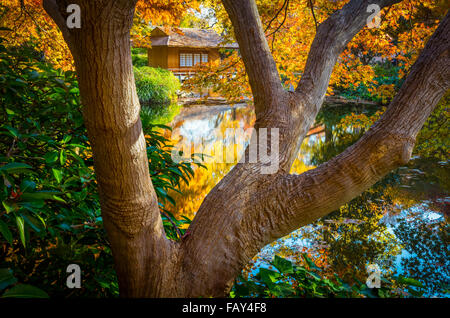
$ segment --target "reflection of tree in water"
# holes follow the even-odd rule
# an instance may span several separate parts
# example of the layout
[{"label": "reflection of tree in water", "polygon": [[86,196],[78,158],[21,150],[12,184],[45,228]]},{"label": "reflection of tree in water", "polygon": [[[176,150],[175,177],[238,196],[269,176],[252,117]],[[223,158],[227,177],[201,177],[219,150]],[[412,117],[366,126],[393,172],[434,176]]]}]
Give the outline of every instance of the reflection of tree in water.
[{"label": "reflection of tree in water", "polygon": [[[329,267],[330,273],[337,273],[340,277],[349,282],[354,282],[356,278],[364,283],[367,276],[366,266],[375,263],[384,269],[384,276],[390,272],[396,255],[400,252],[394,235],[388,231],[387,226],[380,221],[391,204],[390,197],[384,193],[385,187],[394,182],[395,178],[391,175],[370,189],[332,213],[314,223],[315,231],[304,236],[312,239],[316,242],[320,242],[319,247],[323,248],[321,256],[326,255],[326,263]],[[339,125],[341,119],[348,115],[349,108],[331,109],[322,111],[319,118],[326,127],[326,139],[318,142],[312,150],[312,163],[318,165],[329,160],[344,150],[359,139],[364,131],[358,127],[345,126]],[[353,107],[352,111],[359,111]]]},{"label": "reflection of tree in water", "polygon": [[450,188],[450,170],[448,166],[449,162],[447,161],[440,161],[435,158],[419,158],[421,157],[411,160],[407,167],[401,168],[398,172],[401,179],[401,191],[399,190],[401,196],[412,199],[417,202],[425,200],[433,209],[442,213],[448,217],[448,202],[439,199],[448,195]]},{"label": "reflection of tree in water", "polygon": [[[404,275],[421,280],[431,292],[436,291],[444,284],[448,285],[449,273],[448,226],[445,221],[431,222],[424,217],[424,208],[419,209],[419,215],[414,221],[406,220],[401,221],[393,233],[381,219],[387,215],[397,214],[407,207],[416,206],[426,200],[429,208],[433,208],[448,217],[448,202],[441,199],[448,195],[449,183],[449,175],[448,163],[440,158],[432,158],[420,155],[432,153],[430,146],[426,144],[426,139],[420,137],[416,152],[417,156],[404,168],[391,173],[371,188],[350,202],[314,224],[315,231],[309,235],[320,247],[319,251],[325,256],[331,273],[336,273],[350,282],[357,278],[363,282],[367,276],[366,267],[368,263],[376,263],[385,270],[384,275],[393,274],[395,269],[394,262],[402,247],[416,257],[402,259],[402,264],[405,269]],[[348,116],[348,109],[328,110],[318,117],[326,127],[327,137],[312,148],[312,163],[318,165],[329,160],[358,140],[374,120],[360,112]],[[433,123],[424,126],[423,133],[430,133]],[[347,118],[346,124],[342,125],[342,118]],[[433,143],[441,147],[445,143]],[[372,110],[366,113],[377,114]],[[436,118],[441,116],[435,113]]]},{"label": "reflection of tree in water", "polygon": [[440,219],[434,222],[418,217],[411,220],[402,220],[394,231],[396,236],[401,240],[404,248],[412,256],[402,258],[401,264],[406,276],[417,279],[423,283],[431,294],[441,292],[449,289],[450,281],[450,254],[448,245],[449,241],[449,226],[444,220]]},{"label": "reflection of tree in water", "polygon": [[[389,196],[383,195],[383,185],[379,185],[365,192],[338,210],[319,220],[314,225],[317,229],[310,238],[319,243],[323,249],[322,253],[326,255],[326,261],[329,273],[335,273],[348,282],[354,282],[355,278],[364,283],[367,276],[366,268],[368,264],[378,264],[382,270],[385,277],[392,273],[394,258],[401,252],[398,243],[395,237],[381,220],[389,207],[391,202]],[[308,238],[308,233],[304,236]]]},{"label": "reflection of tree in water", "polygon": [[[176,202],[176,206],[170,208],[171,212],[177,217],[186,216],[192,219],[206,196],[217,183],[230,171],[237,161],[233,163],[222,163],[212,158],[206,157],[203,163],[207,169],[195,169],[194,177],[190,180],[189,184],[183,184],[180,189],[181,193],[171,192]],[[204,145],[213,149],[225,148],[224,140],[219,137],[227,137],[226,130],[232,128],[238,128],[247,129],[253,127],[255,119],[253,109],[249,107],[240,107],[216,112],[211,108],[214,113],[208,113],[208,109],[205,111],[198,111],[183,117],[183,114],[172,123],[172,127],[180,128],[186,121],[202,120],[211,124],[212,129],[201,134]],[[232,138],[234,144],[235,154],[242,152],[246,141],[244,136],[236,136],[241,139]],[[180,139],[179,130],[174,129],[171,136],[174,141]],[[194,149],[194,153],[201,153],[204,148],[200,145],[196,145],[200,147]]]},{"label": "reflection of tree in water", "polygon": [[[351,284],[355,282],[355,278],[364,283],[367,277],[366,266],[374,262],[381,267],[385,278],[394,273],[397,257],[404,245],[409,252],[419,254],[414,259],[404,260],[405,275],[421,280],[429,287],[436,289],[442,279],[441,273],[448,272],[448,228],[444,222],[432,226],[424,220],[418,220],[413,223],[404,222],[393,232],[383,218],[394,217],[406,209],[428,200],[429,207],[445,214],[449,205],[440,199],[448,195],[449,171],[447,164],[440,158],[429,158],[422,152],[431,153],[429,146],[423,142],[418,144],[422,158],[416,157],[405,167],[389,174],[384,179],[344,206],[306,228],[302,229],[290,236],[299,240],[309,240],[312,244],[304,245],[312,256],[316,256],[320,266],[324,266],[330,275],[335,273]],[[325,138],[321,135],[316,135],[303,143],[298,157],[294,163],[290,173],[301,173],[332,158],[357,141],[372,123],[377,110],[350,106],[330,109],[325,107],[319,116],[316,124],[325,126]],[[173,209],[175,216],[186,215],[192,218],[206,195],[211,189],[235,164],[209,162],[206,169],[196,169],[194,179],[181,189],[182,194],[173,194],[177,204]],[[247,108],[238,108],[231,111],[224,111],[210,115],[200,112],[179,121],[189,120],[210,119],[215,131],[224,134],[227,128],[251,128],[255,119],[252,110]],[[290,246],[284,242],[274,243],[274,250],[295,260],[301,257],[297,246]],[[211,144],[222,143],[213,134],[207,133],[207,139]],[[438,236],[432,228],[437,226],[441,228]],[[181,127],[180,123],[174,123],[175,127]],[[442,145],[438,141],[433,145]]]}]

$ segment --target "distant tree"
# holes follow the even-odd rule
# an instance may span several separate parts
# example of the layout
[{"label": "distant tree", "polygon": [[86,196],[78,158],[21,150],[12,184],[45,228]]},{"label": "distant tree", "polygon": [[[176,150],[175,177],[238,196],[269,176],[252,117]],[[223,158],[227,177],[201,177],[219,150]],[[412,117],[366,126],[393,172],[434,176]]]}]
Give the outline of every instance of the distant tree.
[{"label": "distant tree", "polygon": [[[332,73],[327,93],[331,95],[349,91],[359,92],[361,98],[376,98],[386,103],[391,100],[398,88],[394,79],[403,77],[417,58],[427,39],[431,36],[448,9],[447,1],[425,0],[401,1],[395,6],[389,6],[380,11],[380,24],[376,27],[362,29],[343,50]],[[348,0],[316,0],[312,1],[296,0],[256,0],[264,32],[283,84],[287,88],[294,87],[299,80],[306,64],[310,46],[316,34],[315,24],[325,21],[331,13],[340,8]],[[186,89],[195,89],[207,85],[232,100],[237,100],[245,96],[251,98],[251,93],[243,61],[238,51],[224,52],[227,57],[220,62],[200,66],[198,72],[185,83]],[[224,8],[219,0],[206,0],[207,5],[215,9],[215,23],[214,28],[228,40],[232,40],[232,25]],[[384,65],[395,66],[397,71],[393,75],[380,72]]]},{"label": "distant tree", "polygon": [[[6,37],[7,41],[6,45],[13,46],[26,44],[32,41],[38,51],[43,52],[47,60],[52,63],[57,67],[66,70],[74,68],[73,59],[60,31],[57,26],[46,13],[42,5],[43,0],[2,0],[0,7],[0,27],[5,27],[11,29],[13,33],[8,32]],[[185,14],[188,8],[198,9],[198,0],[190,0],[186,1],[176,0],[139,0],[136,5],[136,13],[133,21],[132,38],[135,45],[144,46],[150,46],[148,36],[151,30],[149,23],[150,21],[153,25],[172,24],[177,25]],[[65,16],[71,14],[65,12]]]}]

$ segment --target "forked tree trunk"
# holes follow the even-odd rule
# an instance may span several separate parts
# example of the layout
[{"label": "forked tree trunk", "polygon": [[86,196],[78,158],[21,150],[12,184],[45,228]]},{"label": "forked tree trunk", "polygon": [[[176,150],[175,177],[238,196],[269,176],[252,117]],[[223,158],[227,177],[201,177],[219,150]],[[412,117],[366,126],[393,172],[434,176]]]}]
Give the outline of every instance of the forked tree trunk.
[{"label": "forked tree trunk", "polygon": [[[450,85],[450,55],[449,51],[450,17],[446,17],[425,48],[398,94],[380,120],[354,145],[332,160],[299,176],[288,175],[302,141],[321,107],[333,68],[340,53],[359,30],[363,28],[369,14],[366,9],[369,4],[390,5],[401,0],[352,0],[319,26],[302,78],[295,92],[287,92],[282,87],[277,70],[266,41],[254,0],[222,0],[232,22],[253,91],[256,114],[255,128],[278,128],[280,133],[279,172],[270,175],[260,174],[264,163],[240,163],[208,194],[189,228],[190,234],[179,243],[166,239],[159,212],[157,200],[149,175],[146,147],[139,117],[139,104],[134,83],[130,52],[130,31],[136,0],[81,0],[75,1],[44,0],[44,7],[61,29],[73,55],[78,75],[85,121],[93,151],[103,218],[113,252],[122,297],[194,297],[225,296],[239,272],[263,246],[329,213],[367,189],[391,170],[408,161],[418,132],[434,107]],[[76,3],[81,6],[82,29],[68,29],[65,24],[66,5]]]}]

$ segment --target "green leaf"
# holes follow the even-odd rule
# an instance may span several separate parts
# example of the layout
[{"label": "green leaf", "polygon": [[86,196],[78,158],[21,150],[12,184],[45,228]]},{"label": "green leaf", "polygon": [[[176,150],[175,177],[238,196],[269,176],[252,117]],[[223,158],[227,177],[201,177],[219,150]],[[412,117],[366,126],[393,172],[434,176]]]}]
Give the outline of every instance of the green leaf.
[{"label": "green leaf", "polygon": [[27,192],[29,190],[35,190],[36,188],[36,183],[32,181],[28,180],[23,180],[20,185],[20,190],[23,192]]},{"label": "green leaf", "polygon": [[15,207],[13,205],[6,201],[2,201],[2,204],[5,209],[7,213],[9,213],[15,210]]},{"label": "green leaf", "polygon": [[423,284],[419,281],[412,278],[403,277],[402,275],[401,275],[396,278],[397,282],[411,286],[420,287],[420,288],[424,288]]},{"label": "green leaf", "polygon": [[317,274],[311,271],[306,272],[316,280],[319,281],[321,280],[321,277]]},{"label": "green leaf", "polygon": [[7,125],[3,125],[3,129],[4,127],[9,132],[11,136],[16,138],[19,137],[19,132],[13,127]]},{"label": "green leaf", "polygon": [[8,227],[6,223],[1,220],[0,221],[0,234],[1,232],[4,238],[5,238],[8,243],[12,245],[13,237],[11,232]]},{"label": "green leaf", "polygon": [[23,201],[27,201],[32,202],[36,200],[52,200],[59,201],[65,203],[65,201],[57,196],[58,195],[63,193],[56,191],[37,191],[39,192],[29,193],[25,193],[21,196],[21,200]]},{"label": "green leaf", "polygon": [[65,135],[62,141],[62,143],[66,143],[70,141],[72,137],[73,136],[68,135]]},{"label": "green leaf", "polygon": [[30,215],[30,214],[26,212],[21,212],[23,213],[20,213],[26,223],[27,224],[36,232],[38,233],[42,231],[44,228],[43,224],[45,225],[45,223],[43,223],[34,217]]},{"label": "green leaf", "polygon": [[0,171],[4,171],[8,173],[15,173],[26,172],[30,171],[27,169],[31,169],[33,168],[29,165],[24,163],[13,162],[15,163],[10,163],[0,167]]},{"label": "green leaf", "polygon": [[47,164],[50,164],[56,162],[58,159],[58,152],[54,151],[52,152],[46,153],[44,156],[44,158]]},{"label": "green leaf", "polygon": [[0,268],[0,290],[2,290],[11,285],[16,283],[17,281],[17,280],[13,275],[11,270],[6,268]]},{"label": "green leaf", "polygon": [[416,297],[423,297],[421,296],[425,293],[424,292],[415,290],[411,287],[409,287],[408,290],[408,292],[412,295]]},{"label": "green leaf", "polygon": [[38,288],[31,285],[23,284],[19,284],[10,289],[3,294],[2,298],[49,298],[49,295],[44,291]]},{"label": "green leaf", "polygon": [[62,170],[52,168],[52,172],[54,177],[58,183],[61,183],[62,179]]},{"label": "green leaf", "polygon": [[51,199],[52,200],[64,203],[67,203],[65,200],[55,195],[53,195]]},{"label": "green leaf", "polygon": [[287,297],[291,296],[294,292],[294,288],[290,284],[286,282],[287,283],[278,284],[274,286],[270,289],[270,291],[274,296],[279,297]]},{"label": "green leaf", "polygon": [[277,269],[282,273],[293,273],[293,269],[292,262],[288,260],[275,255],[274,259],[272,263],[275,267]]},{"label": "green leaf", "polygon": [[66,162],[67,158],[67,155],[65,151],[63,150],[60,151],[60,157],[59,155],[60,161],[61,166],[64,166]]},{"label": "green leaf", "polygon": [[26,247],[25,230],[24,225],[24,221],[22,217],[20,216],[16,216],[16,221],[20,236],[21,241],[24,247]]},{"label": "green leaf", "polygon": [[79,93],[79,89],[77,88],[72,88],[69,92],[69,93],[74,94],[78,94]]},{"label": "green leaf", "polygon": [[313,261],[308,257],[306,253],[302,253],[302,256],[305,261],[311,270],[312,269],[317,268],[317,267]]},{"label": "green leaf", "polygon": [[267,284],[269,285],[276,282],[281,276],[279,273],[265,268],[260,268],[259,272],[259,276],[260,276],[262,281]]}]

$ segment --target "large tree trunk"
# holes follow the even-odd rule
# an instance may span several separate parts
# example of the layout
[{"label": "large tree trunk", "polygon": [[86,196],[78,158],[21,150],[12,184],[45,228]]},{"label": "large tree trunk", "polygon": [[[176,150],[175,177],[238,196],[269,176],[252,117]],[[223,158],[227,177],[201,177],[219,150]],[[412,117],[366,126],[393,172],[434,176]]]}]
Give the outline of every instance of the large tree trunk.
[{"label": "large tree trunk", "polygon": [[45,1],[44,6],[52,16],[61,16],[63,21],[60,26],[73,55],[77,72],[83,107],[83,114],[93,152],[95,169],[104,223],[113,252],[122,296],[169,296],[171,283],[167,283],[165,277],[173,277],[170,266],[175,250],[172,242],[166,239],[159,212],[157,198],[150,179],[146,146],[139,115],[140,107],[135,85],[131,59],[130,30],[134,13],[134,1],[80,1],[82,28],[69,30],[65,26],[65,7],[75,1]]},{"label": "large tree trunk", "polygon": [[224,296],[241,270],[263,246],[329,213],[365,190],[391,170],[408,161],[418,132],[438,101],[449,87],[450,71],[449,43],[450,19],[448,14],[413,67],[401,90],[379,122],[357,143],[329,162],[299,176],[289,175],[289,171],[304,138],[322,105],[332,70],[340,53],[366,22],[368,4],[390,5],[401,0],[352,0],[319,26],[302,78],[295,92],[287,92],[282,87],[277,70],[266,41],[254,0],[222,0],[233,24],[252,89],[257,117],[255,128],[278,128],[280,137],[279,154],[280,168],[277,173],[268,175],[260,173],[266,163],[240,163],[208,194],[189,228],[190,234],[180,242],[173,242],[166,239],[160,216],[156,197],[149,175],[145,143],[139,117],[139,105],[132,71],[129,33],[136,1],[118,0],[97,1],[91,0],[69,1],[82,7],[82,28],[68,30],[65,23],[67,1],[44,0],[44,7],[61,29],[75,60],[84,110],[84,116],[93,151],[104,222],[113,251],[122,297],[193,297]]}]

